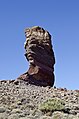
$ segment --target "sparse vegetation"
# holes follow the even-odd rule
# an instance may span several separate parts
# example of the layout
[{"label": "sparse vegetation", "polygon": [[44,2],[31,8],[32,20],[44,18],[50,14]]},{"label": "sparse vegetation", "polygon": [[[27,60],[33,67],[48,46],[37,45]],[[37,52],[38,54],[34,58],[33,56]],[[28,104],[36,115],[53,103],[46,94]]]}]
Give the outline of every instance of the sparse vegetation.
[{"label": "sparse vegetation", "polygon": [[73,90],[75,91],[70,90],[60,89],[62,88],[55,89],[51,87],[43,87],[37,86],[30,84],[26,83],[23,81],[17,82],[19,83],[15,83],[12,81],[0,81],[0,119],[35,119],[79,119],[79,90]]},{"label": "sparse vegetation", "polygon": [[65,107],[65,105],[64,101],[61,100],[57,98],[52,98],[54,99],[50,99],[40,105],[40,107],[39,107],[42,112],[46,112],[51,111],[51,112],[56,111],[63,111]]}]

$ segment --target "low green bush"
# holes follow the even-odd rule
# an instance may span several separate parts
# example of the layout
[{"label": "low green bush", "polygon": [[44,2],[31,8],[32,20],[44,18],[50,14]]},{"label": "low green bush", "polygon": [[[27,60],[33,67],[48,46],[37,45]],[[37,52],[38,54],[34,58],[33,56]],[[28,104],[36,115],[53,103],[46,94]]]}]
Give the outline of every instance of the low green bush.
[{"label": "low green bush", "polygon": [[63,111],[65,107],[65,105],[64,101],[61,100],[57,98],[53,98],[51,99],[50,99],[41,104],[39,108],[42,112],[46,112],[50,111],[54,112],[52,111]]}]

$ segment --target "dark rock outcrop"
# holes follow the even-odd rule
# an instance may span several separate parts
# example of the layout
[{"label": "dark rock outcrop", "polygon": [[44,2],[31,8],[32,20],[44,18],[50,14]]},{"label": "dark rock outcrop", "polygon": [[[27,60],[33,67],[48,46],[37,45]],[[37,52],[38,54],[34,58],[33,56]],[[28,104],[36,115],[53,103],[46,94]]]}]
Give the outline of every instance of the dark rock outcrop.
[{"label": "dark rock outcrop", "polygon": [[24,46],[26,51],[25,54],[26,59],[29,61],[29,69],[25,74],[21,75],[18,79],[22,79],[29,82],[30,83],[37,85],[44,86],[53,86],[54,82],[54,69],[55,59],[53,49],[52,50],[51,35],[50,36],[49,32],[38,26],[34,26],[36,27],[29,28],[28,27],[25,31],[26,40]]}]

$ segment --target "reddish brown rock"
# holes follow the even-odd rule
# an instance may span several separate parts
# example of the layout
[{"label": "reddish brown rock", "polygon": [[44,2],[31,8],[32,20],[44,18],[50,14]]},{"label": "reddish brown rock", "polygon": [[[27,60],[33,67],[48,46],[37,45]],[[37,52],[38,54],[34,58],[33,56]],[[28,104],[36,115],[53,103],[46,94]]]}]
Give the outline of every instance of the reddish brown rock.
[{"label": "reddish brown rock", "polygon": [[38,26],[34,26],[36,27],[29,28],[28,27],[25,31],[26,40],[24,46],[26,51],[25,54],[26,59],[29,61],[29,68],[27,72],[19,77],[18,79],[22,79],[29,82],[29,83],[42,86],[53,86],[54,82],[54,69],[55,59],[53,49],[52,50],[51,35],[50,36],[49,32]]}]

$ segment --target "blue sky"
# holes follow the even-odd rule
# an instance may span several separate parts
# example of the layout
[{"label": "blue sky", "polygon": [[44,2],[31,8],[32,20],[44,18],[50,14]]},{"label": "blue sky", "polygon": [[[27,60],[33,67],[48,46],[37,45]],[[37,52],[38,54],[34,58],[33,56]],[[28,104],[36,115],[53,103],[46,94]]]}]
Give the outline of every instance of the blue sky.
[{"label": "blue sky", "polygon": [[24,52],[25,52],[23,45],[24,45],[25,37],[24,30],[25,28],[38,25],[49,31],[52,36],[52,40],[56,59],[55,70],[55,86],[70,89],[79,89],[79,0],[0,0],[0,79],[15,79],[21,74],[27,71],[29,65],[24,56]]}]

